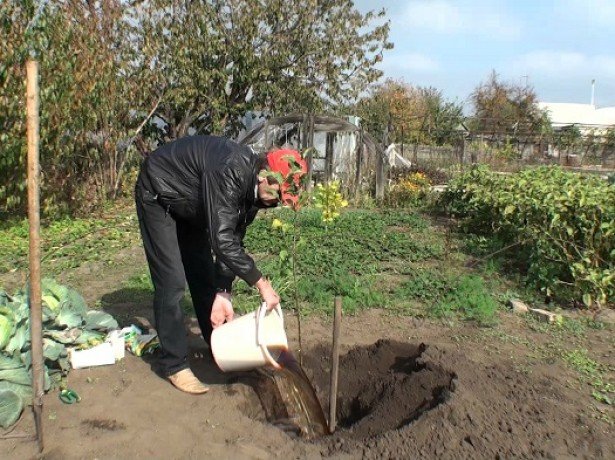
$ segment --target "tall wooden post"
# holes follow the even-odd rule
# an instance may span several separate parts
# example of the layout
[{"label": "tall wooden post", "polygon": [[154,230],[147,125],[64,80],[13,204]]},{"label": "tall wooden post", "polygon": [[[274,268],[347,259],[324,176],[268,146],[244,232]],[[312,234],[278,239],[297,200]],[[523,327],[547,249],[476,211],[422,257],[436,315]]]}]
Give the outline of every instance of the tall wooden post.
[{"label": "tall wooden post", "polygon": [[308,123],[308,118],[306,114],[303,114],[300,129],[300,136],[301,150],[304,151],[308,148],[308,143],[307,139],[308,129],[309,128]]},{"label": "tall wooden post", "polygon": [[33,408],[39,452],[43,451],[42,407],[43,408],[44,381],[43,366],[41,276],[40,265],[41,261],[40,242],[40,176],[39,153],[39,97],[38,74],[38,61],[28,60],[26,64],[27,78],[27,174],[29,235],[29,295],[32,366]]},{"label": "tall wooden post", "polygon": [[334,314],[333,333],[332,356],[331,354],[332,364],[330,378],[329,407],[329,430],[331,434],[336,430],[336,417],[337,395],[339,363],[340,334],[342,315],[342,299],[340,296],[336,296],[334,300]]}]

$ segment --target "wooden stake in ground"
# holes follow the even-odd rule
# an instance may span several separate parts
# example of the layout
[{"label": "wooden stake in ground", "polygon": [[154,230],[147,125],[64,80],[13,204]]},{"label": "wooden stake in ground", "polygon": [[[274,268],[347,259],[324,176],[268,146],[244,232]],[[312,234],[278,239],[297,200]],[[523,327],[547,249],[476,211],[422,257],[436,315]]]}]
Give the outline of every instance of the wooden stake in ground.
[{"label": "wooden stake in ground", "polygon": [[44,390],[42,331],[42,303],[40,262],[41,258],[40,251],[40,176],[39,153],[39,97],[38,74],[38,61],[28,60],[26,64],[27,79],[27,174],[29,235],[29,292],[32,368],[33,408],[39,452],[43,450],[42,410],[43,404],[42,399]]},{"label": "wooden stake in ground", "polygon": [[338,380],[339,362],[339,347],[340,331],[342,315],[342,297],[336,296],[334,303],[333,343],[331,358],[332,365],[331,369],[330,380],[329,405],[329,427],[330,433],[334,432],[336,428],[336,415],[337,393]]}]

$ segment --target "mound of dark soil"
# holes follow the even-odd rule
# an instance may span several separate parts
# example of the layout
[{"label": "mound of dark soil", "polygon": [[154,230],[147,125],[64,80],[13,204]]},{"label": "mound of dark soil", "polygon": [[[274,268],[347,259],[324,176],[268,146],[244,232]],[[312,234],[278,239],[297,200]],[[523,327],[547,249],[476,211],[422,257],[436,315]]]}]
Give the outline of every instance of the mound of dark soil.
[{"label": "mound of dark soil", "polygon": [[[590,428],[561,391],[553,386],[551,381],[526,375],[506,366],[484,366],[456,353],[435,347],[381,340],[371,346],[354,348],[340,358],[338,405],[338,428],[334,435],[320,439],[325,456],[343,452],[367,458],[553,458],[572,457],[615,458],[615,444],[607,436]],[[321,348],[304,354],[304,367],[314,386],[327,414],[330,358],[328,350]]]}]

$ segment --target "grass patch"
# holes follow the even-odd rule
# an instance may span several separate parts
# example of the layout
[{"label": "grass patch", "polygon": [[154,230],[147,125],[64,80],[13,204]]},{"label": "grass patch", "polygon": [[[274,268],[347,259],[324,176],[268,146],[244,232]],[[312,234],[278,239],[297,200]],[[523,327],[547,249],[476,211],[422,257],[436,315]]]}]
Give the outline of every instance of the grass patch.
[{"label": "grass patch", "polygon": [[542,321],[531,315],[525,315],[525,322],[528,328],[535,332],[548,334],[554,339],[566,341],[577,341],[586,337],[589,331],[594,330],[603,330],[607,328],[606,324],[599,322],[587,317],[575,318],[563,317],[561,322],[549,323]]},{"label": "grass patch", "polygon": [[424,304],[427,315],[439,318],[446,318],[459,317],[465,320],[473,320],[484,326],[495,324],[498,304],[489,291],[482,278],[476,275],[464,275],[460,276],[434,269],[417,270],[408,276],[410,277],[401,283],[394,293],[395,297],[416,299]]},{"label": "grass patch", "polygon": [[[591,358],[587,349],[579,347],[579,337],[583,337],[589,328],[594,328],[595,323],[590,320],[574,320],[566,319],[560,324],[549,324],[528,318],[528,326],[536,332],[545,333],[550,336],[549,342],[534,348],[530,355],[535,359],[552,364],[560,360],[577,373],[581,382],[592,386],[591,395],[598,402],[609,405],[615,405],[615,383],[612,378],[615,367],[603,364]],[[569,348],[572,343],[575,348]]]},{"label": "grass patch", "polygon": [[449,317],[455,314],[460,314],[464,319],[473,320],[481,325],[488,326],[496,324],[496,313],[498,305],[491,295],[488,291],[482,278],[475,275],[464,275],[458,279],[449,289],[444,298],[433,307],[432,314],[437,317]]},{"label": "grass patch", "polygon": [[148,270],[136,274],[131,277],[125,282],[124,286],[125,288],[145,293],[152,294],[153,292],[153,286],[150,275]]},{"label": "grass patch", "polygon": [[[386,308],[399,304],[400,299],[385,279],[407,272],[409,266],[417,262],[442,260],[444,253],[443,242],[427,231],[429,224],[421,215],[408,211],[389,211],[353,210],[345,212],[328,229],[323,226],[318,210],[304,209],[297,216],[301,237],[304,242],[297,258],[297,291],[303,313],[316,312],[327,312],[331,310],[334,296],[339,295],[344,296],[344,311],[351,314],[365,308],[379,307]],[[274,218],[289,220],[294,216],[288,210],[281,209],[265,213],[249,227],[245,240],[246,248],[255,255],[260,268],[272,281],[288,307],[293,301],[292,281],[287,264],[280,263],[279,255],[285,248],[283,235],[270,229]],[[258,297],[239,280],[235,286],[235,301],[240,311],[254,309],[258,302]]]},{"label": "grass patch", "polygon": [[580,374],[583,380],[590,384],[593,388],[591,395],[596,401],[609,405],[615,405],[615,384],[607,380],[606,373],[611,369],[590,358],[586,349],[576,349],[565,352],[562,357],[566,364]]},{"label": "grass patch", "polygon": [[415,270],[408,274],[408,278],[402,282],[394,292],[395,297],[415,299],[425,303],[430,303],[437,302],[444,298],[450,290],[453,281],[453,277],[444,273],[440,270],[430,269]]},{"label": "grass patch", "polygon": [[[442,231],[434,229],[422,215],[411,210],[374,210],[360,209],[348,210],[326,229],[322,223],[319,211],[305,208],[297,216],[303,243],[297,259],[297,291],[302,314],[330,312],[335,295],[343,296],[345,313],[352,314],[366,308],[385,308],[400,314],[442,317],[453,316],[489,324],[494,318],[495,304],[490,300],[483,282],[462,274],[469,272],[460,265],[463,259]],[[47,223],[42,227],[43,269],[50,277],[92,261],[112,262],[119,249],[140,244],[137,221],[132,208],[118,206],[103,215],[86,219],[67,218]],[[294,305],[294,294],[288,268],[281,265],[279,256],[285,245],[283,235],[271,228],[273,218],[291,219],[293,214],[284,208],[263,212],[249,228],[245,240],[247,251],[254,255],[261,270],[269,277],[282,297],[285,309]],[[27,221],[2,222],[0,229],[0,273],[27,268],[28,234]],[[141,269],[116,291],[104,296],[103,303],[146,302],[151,301],[152,287],[148,271]],[[238,313],[254,310],[259,303],[258,292],[238,279],[234,289],[234,306]],[[182,305],[191,305],[188,290],[187,300]],[[455,296],[456,289],[461,289],[462,294]]]},{"label": "grass patch", "polygon": [[153,287],[149,273],[146,268],[133,275],[124,282],[118,290],[105,294],[101,300],[101,306],[104,308],[109,305],[143,303],[151,303],[153,298]]},{"label": "grass patch", "polygon": [[[64,218],[44,223],[41,228],[42,270],[49,276],[55,276],[68,269],[72,269],[91,261],[111,261],[118,250],[137,244],[139,240],[139,232],[136,217],[129,209],[120,209],[111,216],[103,216],[96,218]],[[15,271],[26,270],[28,265],[28,220],[15,220],[0,226],[0,274]]]},{"label": "grass patch", "polygon": [[[375,211],[357,210],[345,212],[327,230],[321,221],[319,211],[305,208],[297,217],[301,235],[306,244],[298,256],[299,272],[303,275],[327,276],[331,273],[345,273],[358,275],[382,273],[382,263],[403,259],[407,263],[433,258],[441,258],[444,253],[443,245],[436,242],[425,242],[423,238],[416,237],[428,227],[428,223],[417,214],[398,212],[379,213]],[[271,230],[271,224],[273,217],[291,220],[290,210],[281,209],[269,213],[255,221],[248,230],[245,240],[246,246],[252,253],[271,256],[279,254],[284,247],[282,235]]]}]

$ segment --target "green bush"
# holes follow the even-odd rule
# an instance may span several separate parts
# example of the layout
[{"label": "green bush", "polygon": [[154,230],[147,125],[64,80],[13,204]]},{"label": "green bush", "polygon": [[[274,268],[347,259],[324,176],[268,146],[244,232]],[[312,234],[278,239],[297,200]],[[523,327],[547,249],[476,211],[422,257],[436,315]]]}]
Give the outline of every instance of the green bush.
[{"label": "green bush", "polygon": [[506,244],[518,243],[517,256],[525,258],[528,282],[546,293],[564,299],[582,300],[587,305],[605,306],[615,298],[615,187],[599,177],[567,172],[558,167],[539,167],[508,175],[497,174],[484,167],[478,167],[453,179],[439,203],[451,214],[462,219],[463,228],[469,232],[493,235]]}]

